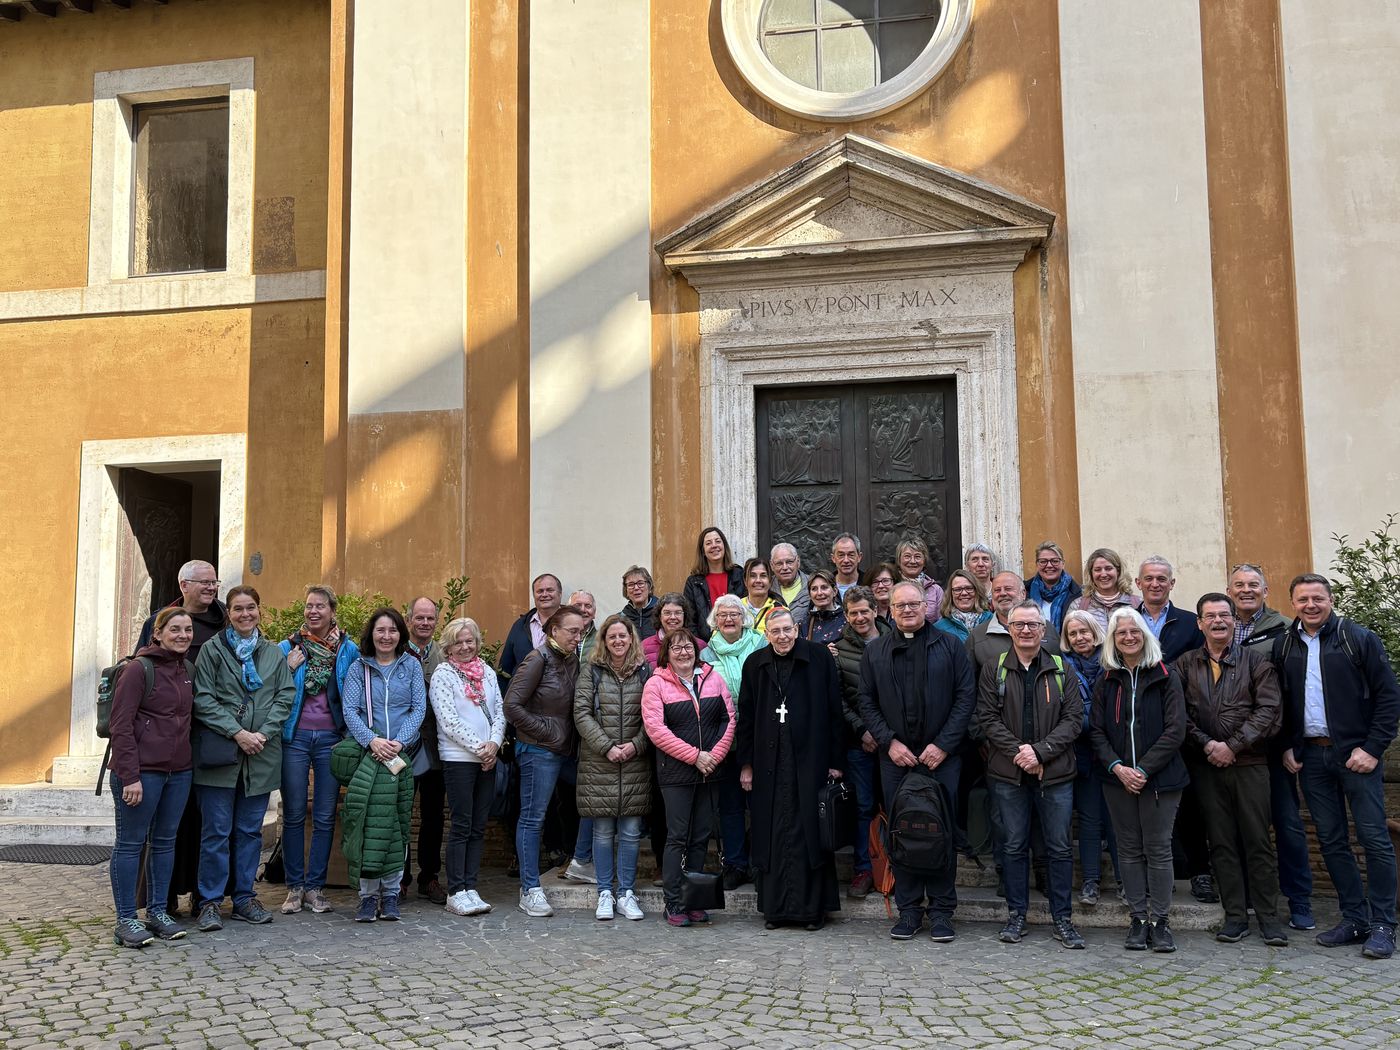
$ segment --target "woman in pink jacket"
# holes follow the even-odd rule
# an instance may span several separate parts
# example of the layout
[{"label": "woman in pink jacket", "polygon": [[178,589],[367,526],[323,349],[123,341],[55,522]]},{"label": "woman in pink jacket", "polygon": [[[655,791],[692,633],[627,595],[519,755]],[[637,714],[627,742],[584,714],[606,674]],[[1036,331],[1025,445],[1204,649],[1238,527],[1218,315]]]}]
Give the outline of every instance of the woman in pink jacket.
[{"label": "woman in pink jacket", "polygon": [[666,923],[677,928],[710,921],[705,910],[684,911],[681,907],[682,870],[698,872],[703,870],[717,804],[717,779],[733,772],[720,767],[731,746],[735,731],[735,706],[721,675],[707,664],[699,663],[697,640],[686,630],[665,635],[658,653],[659,670],[648,679],[641,703],[646,734],[658,751],[657,772],[665,807],[667,834],[662,866]]}]

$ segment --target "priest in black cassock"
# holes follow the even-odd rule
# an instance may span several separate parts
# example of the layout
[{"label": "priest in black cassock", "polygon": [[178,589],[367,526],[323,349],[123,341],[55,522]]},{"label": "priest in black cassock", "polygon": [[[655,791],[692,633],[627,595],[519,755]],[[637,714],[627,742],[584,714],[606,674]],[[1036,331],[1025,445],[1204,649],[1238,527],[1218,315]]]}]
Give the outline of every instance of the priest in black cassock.
[{"label": "priest in black cassock", "polygon": [[770,613],[765,632],[770,644],[747,657],[742,670],[735,749],[741,769],[741,786],[751,792],[751,860],[756,873],[758,905],[770,930],[782,924],[802,924],[809,930],[820,930],[827,914],[840,908],[834,855],[821,849],[817,796],[829,777],[840,777],[844,756],[844,726],[838,668],[826,646],[799,639],[790,611],[779,607]]}]

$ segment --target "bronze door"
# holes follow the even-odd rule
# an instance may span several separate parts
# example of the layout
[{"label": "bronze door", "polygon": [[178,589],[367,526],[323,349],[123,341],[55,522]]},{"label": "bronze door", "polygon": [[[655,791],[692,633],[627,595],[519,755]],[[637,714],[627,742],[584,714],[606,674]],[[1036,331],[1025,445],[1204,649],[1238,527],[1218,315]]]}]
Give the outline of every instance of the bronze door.
[{"label": "bronze door", "polygon": [[759,551],[766,556],[775,542],[788,541],[798,549],[804,571],[830,566],[829,552],[832,539],[842,531],[860,536],[864,553],[861,571],[892,557],[895,543],[907,532],[920,536],[932,552],[929,570],[941,583],[960,560],[961,544],[955,383],[952,379],[874,384],[825,385],[759,389],[756,393],[756,450]]},{"label": "bronze door", "polygon": [[127,467],[118,474],[118,497],[122,512],[119,538],[116,637],[118,655],[133,652],[143,621],[156,610],[181,597],[177,575],[182,564],[190,558],[192,531],[192,486],[184,481]]}]

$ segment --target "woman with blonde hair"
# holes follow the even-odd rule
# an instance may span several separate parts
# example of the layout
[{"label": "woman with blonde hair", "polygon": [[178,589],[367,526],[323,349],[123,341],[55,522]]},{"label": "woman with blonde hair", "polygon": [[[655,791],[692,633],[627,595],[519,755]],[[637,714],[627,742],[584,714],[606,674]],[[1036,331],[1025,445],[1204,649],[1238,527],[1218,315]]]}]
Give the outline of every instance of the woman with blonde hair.
[{"label": "woman with blonde hair", "polygon": [[[606,618],[598,632],[600,643],[593,648],[586,666],[581,667],[574,693],[573,718],[580,737],[576,794],[579,817],[593,818],[593,853],[598,889],[595,918],[606,922],[619,913],[630,921],[645,918],[635,888],[642,824],[651,807],[651,753],[643,722],[641,697],[651,672],[634,627],[626,616],[617,613]],[[615,872],[618,892],[612,892]]]},{"label": "woman with blonde hair", "polygon": [[948,633],[964,643],[972,630],[989,619],[992,615],[984,593],[974,576],[968,570],[958,569],[949,576],[939,608],[940,617],[934,622],[934,628]]},{"label": "woman with blonde hair", "polygon": [[438,747],[451,816],[451,827],[446,847],[447,899],[444,907],[451,914],[469,916],[489,912],[492,906],[481,898],[476,889],[484,847],[484,834],[495,794],[496,762],[506,729],[503,700],[494,670],[481,659],[482,632],[471,618],[456,618],[443,627],[439,642],[445,658],[433,672],[428,695],[435,716]]},{"label": "woman with blonde hair", "polygon": [[1099,548],[1090,553],[1085,563],[1084,582],[1084,593],[1070,605],[1070,609],[1086,611],[1092,615],[1105,635],[1109,634],[1108,627],[1110,615],[1121,606],[1137,611],[1141,606],[1141,599],[1133,594],[1130,580],[1125,576],[1122,559],[1117,552],[1109,548]]}]

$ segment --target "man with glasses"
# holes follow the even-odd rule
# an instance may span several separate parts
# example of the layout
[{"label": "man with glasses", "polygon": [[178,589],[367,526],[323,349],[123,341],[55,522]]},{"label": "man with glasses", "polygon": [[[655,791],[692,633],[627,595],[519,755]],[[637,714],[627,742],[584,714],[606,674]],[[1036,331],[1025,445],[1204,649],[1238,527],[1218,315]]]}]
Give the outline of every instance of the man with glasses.
[{"label": "man with glasses", "polygon": [[[170,604],[171,608],[182,608],[190,614],[194,629],[194,638],[185,658],[192,663],[196,661],[200,647],[224,628],[226,619],[226,609],[218,599],[220,583],[216,569],[208,562],[201,560],[191,560],[182,565],[178,573],[178,579],[181,597]],[[137,646],[138,650],[150,644],[151,634],[157,613],[153,613],[143,624]]]},{"label": "man with glasses", "polygon": [[[972,661],[974,674],[980,679],[981,672],[988,664],[996,662],[1002,655],[1011,651],[1012,641],[1007,625],[1010,610],[1017,604],[1027,599],[1024,581],[1017,573],[1004,569],[991,577],[990,592],[994,616],[971,630],[965,644],[967,654]],[[1058,640],[1045,633],[1041,643],[1052,653],[1059,654]]]},{"label": "man with glasses", "polygon": [[1183,686],[1187,716],[1187,741],[1183,751],[1200,804],[1225,920],[1216,937],[1221,942],[1236,942],[1249,935],[1248,905],[1251,901],[1264,943],[1283,947],[1289,942],[1276,910],[1279,891],[1277,864],[1270,836],[1270,795],[1267,759],[1269,741],[1280,730],[1281,702],[1277,675],[1266,653],[1239,645],[1234,639],[1235,605],[1227,595],[1213,591],[1197,600],[1198,622],[1205,644],[1182,655],[1174,665]]},{"label": "man with glasses", "polygon": [[1019,943],[1025,933],[1029,897],[1032,812],[1037,816],[1044,841],[1053,936],[1067,949],[1084,949],[1085,941],[1072,923],[1073,864],[1071,846],[1074,783],[1077,767],[1074,745],[1083,723],[1083,701],[1076,681],[1067,691],[1063,660],[1044,651],[1045,622],[1038,603],[1027,600],[1013,606],[1006,622],[1012,638],[1012,650],[984,668],[978,682],[977,723],[988,744],[987,783],[1005,836],[1002,848],[1008,917],[999,939],[1005,943]]},{"label": "man with glasses", "polygon": [[1047,634],[1058,637],[1062,628],[1064,615],[1072,601],[1081,596],[1082,590],[1080,586],[1065,569],[1065,561],[1063,549],[1053,541],[1045,541],[1036,548],[1036,574],[1025,581],[1026,596],[1040,607],[1049,627]]},{"label": "man with glasses", "polygon": [[[1284,733],[1280,732],[1270,739],[1267,749],[1271,796],[1271,816],[1277,850],[1278,876],[1281,890],[1289,902],[1290,928],[1309,932],[1317,927],[1311,905],[1313,882],[1308,840],[1301,814],[1299,789],[1296,776],[1285,768],[1282,755],[1287,746]],[[1231,568],[1227,589],[1235,607],[1234,641],[1248,649],[1270,654],[1275,639],[1288,631],[1288,620],[1267,604],[1269,589],[1264,570],[1256,564],[1242,563]]]},{"label": "man with glasses", "polygon": [[800,555],[794,545],[780,541],[771,548],[769,562],[772,569],[775,590],[792,613],[792,618],[801,636],[811,609],[811,598],[807,591],[807,575],[801,571]]},{"label": "man with glasses", "polygon": [[[956,796],[961,762],[960,753],[976,700],[971,664],[966,653],[952,636],[927,624],[926,597],[920,584],[904,580],[894,586],[890,603],[896,630],[867,644],[861,659],[858,701],[862,723],[876,741],[886,813],[890,811],[897,791],[908,770],[918,765],[928,768],[951,798]],[[944,871],[935,873],[895,868],[895,900],[900,916],[890,934],[894,940],[910,940],[922,929],[926,900],[932,941],[949,942],[955,939],[952,917],[957,901],[954,864]]]}]

